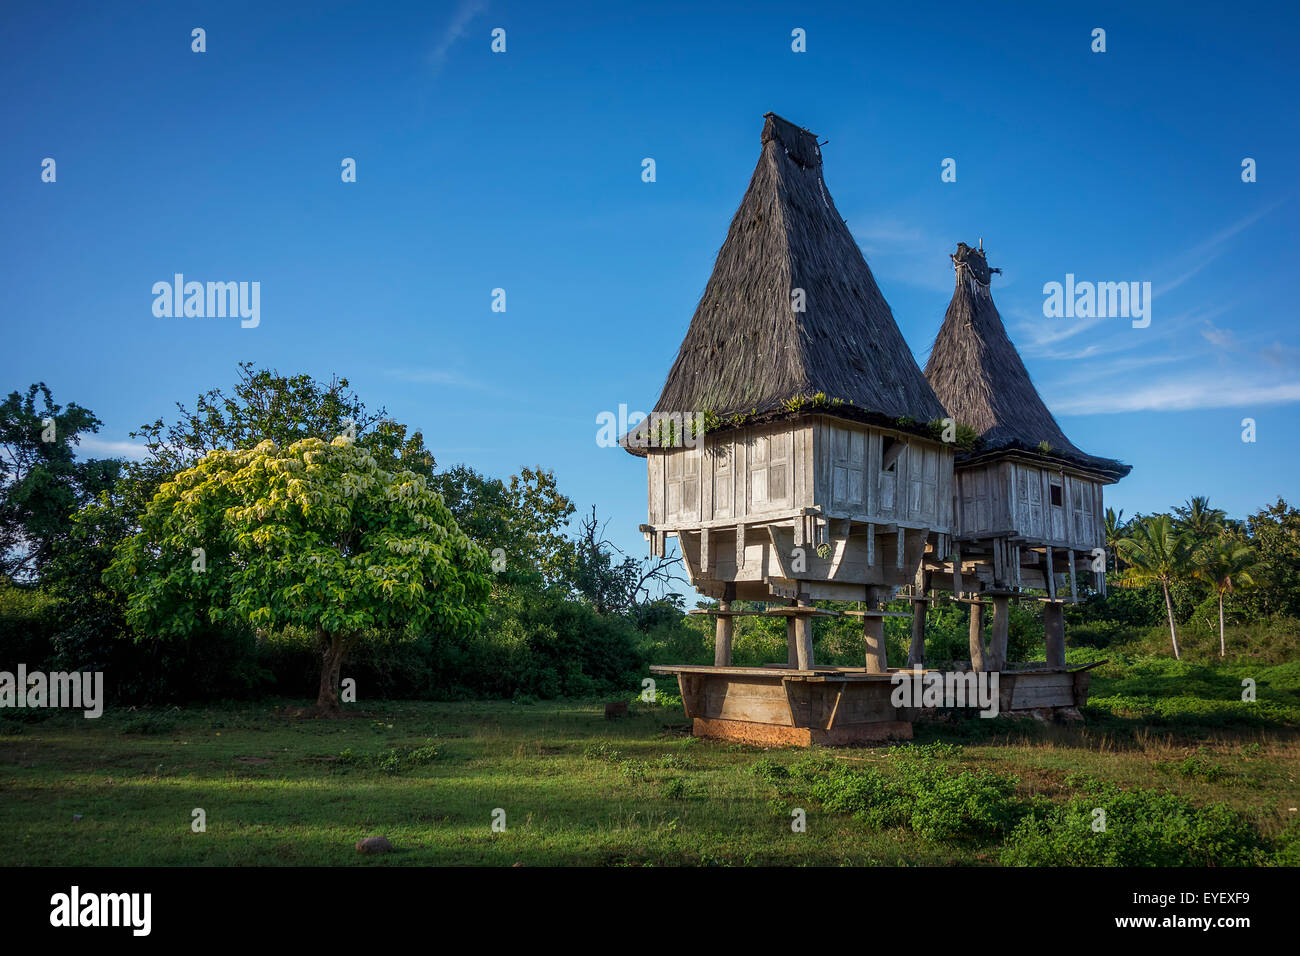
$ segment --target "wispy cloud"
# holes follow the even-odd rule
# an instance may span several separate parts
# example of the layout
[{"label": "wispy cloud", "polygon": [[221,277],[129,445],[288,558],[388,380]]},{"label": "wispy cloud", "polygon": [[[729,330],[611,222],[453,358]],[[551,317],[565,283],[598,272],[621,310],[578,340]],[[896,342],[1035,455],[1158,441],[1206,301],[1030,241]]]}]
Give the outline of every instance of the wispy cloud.
[{"label": "wispy cloud", "polygon": [[485,384],[465,376],[458,372],[444,369],[388,369],[383,373],[388,377],[412,383],[476,389],[488,388]]},{"label": "wispy cloud", "polygon": [[443,66],[452,46],[467,34],[469,22],[486,8],[485,0],[461,0],[454,12],[451,20],[441,34],[429,55],[429,63],[435,72]]},{"label": "wispy cloud", "polygon": [[918,227],[907,224],[898,219],[882,217],[866,217],[861,225],[851,224],[851,232],[875,274],[880,278],[896,280],[917,287],[938,291],[951,291],[953,281],[951,271],[944,268],[947,253],[952,251],[946,241],[930,236]]},{"label": "wispy cloud", "polygon": [[1201,331],[1201,335],[1207,342],[1221,349],[1232,349],[1236,347],[1236,339],[1234,333],[1228,329],[1220,329],[1211,322],[1206,320]]},{"label": "wispy cloud", "polygon": [[1218,373],[1211,376],[1199,371],[1142,387],[1121,389],[1098,389],[1072,395],[1049,405],[1055,413],[1066,415],[1079,414],[1101,414],[1146,411],[1185,411],[1216,408],[1249,407],[1284,404],[1300,401],[1300,380],[1267,384],[1258,382],[1258,374],[1247,371],[1228,378]]},{"label": "wispy cloud", "polygon": [[98,438],[92,435],[80,435],[78,447],[85,457],[104,457],[125,458],[131,460],[143,460],[147,455],[147,448],[143,445],[127,441],[113,441]]},{"label": "wispy cloud", "polygon": [[1177,256],[1172,262],[1183,264],[1179,274],[1153,289],[1153,295],[1158,296],[1173,290],[1192,278],[1223,253],[1229,240],[1248,228],[1288,200],[1290,197],[1283,197],[1228,226]]}]

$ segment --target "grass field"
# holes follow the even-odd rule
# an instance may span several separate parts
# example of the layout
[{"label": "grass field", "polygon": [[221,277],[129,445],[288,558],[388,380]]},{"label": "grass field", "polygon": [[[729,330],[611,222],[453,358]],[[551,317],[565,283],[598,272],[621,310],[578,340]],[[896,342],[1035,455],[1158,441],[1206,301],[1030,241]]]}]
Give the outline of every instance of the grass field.
[{"label": "grass field", "polygon": [[[1096,679],[1086,727],[972,720],[919,726],[914,745],[896,748],[770,750],[690,738],[680,707],[633,704],[630,717],[606,722],[601,702],[381,702],[337,722],[298,718],[287,701],[162,710],[110,711],[96,721],[63,713],[7,711],[0,721],[0,865],[550,865],[703,865],[718,864],[908,865],[1074,862],[1300,863],[1300,739],[1295,726],[1297,698],[1292,664],[1260,677],[1261,708],[1234,700],[1239,679],[1228,671],[1155,661],[1105,671]],[[371,834],[385,834],[398,850],[387,856],[362,856],[353,844]],[[1085,824],[1094,803],[1110,812],[1109,829],[1101,838]],[[807,832],[792,832],[792,809],[805,810]],[[206,833],[190,829],[195,807],[206,813]],[[505,832],[491,829],[496,809],[505,810]]]}]

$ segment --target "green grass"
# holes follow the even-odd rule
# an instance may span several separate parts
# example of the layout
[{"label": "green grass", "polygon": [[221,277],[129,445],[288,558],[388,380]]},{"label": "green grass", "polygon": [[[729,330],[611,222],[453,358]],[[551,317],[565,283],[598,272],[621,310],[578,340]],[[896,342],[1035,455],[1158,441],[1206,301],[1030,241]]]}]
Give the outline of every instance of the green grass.
[{"label": "green grass", "polygon": [[[1069,727],[974,719],[959,725],[917,724],[917,744],[929,747],[770,750],[690,738],[681,709],[632,704],[629,718],[606,722],[601,701],[530,703],[381,703],[349,718],[326,722],[291,716],[284,702],[145,711],[109,711],[97,721],[70,714],[0,712],[0,865],[702,865],[942,865],[1077,859],[1132,862],[1121,831],[1096,853],[1076,825],[1097,801],[1114,800],[1120,826],[1127,806],[1155,807],[1190,833],[1227,826],[1256,862],[1294,864],[1300,859],[1296,806],[1300,737],[1278,714],[1257,725],[1197,724],[1195,714],[1166,726],[1143,726],[1101,707],[1092,725]],[[1107,686],[1107,697],[1169,699],[1161,671],[1132,686]],[[388,835],[398,852],[380,857],[357,854],[354,842],[373,833]],[[207,832],[190,832],[194,808],[206,811]],[[791,832],[791,810],[805,810],[807,831]],[[1207,676],[1217,692],[1234,685],[1235,675]],[[490,823],[497,808],[505,810],[506,831],[494,832]],[[1017,826],[1026,831],[1018,850],[1008,846]],[[1277,688],[1260,694],[1287,710]]]}]

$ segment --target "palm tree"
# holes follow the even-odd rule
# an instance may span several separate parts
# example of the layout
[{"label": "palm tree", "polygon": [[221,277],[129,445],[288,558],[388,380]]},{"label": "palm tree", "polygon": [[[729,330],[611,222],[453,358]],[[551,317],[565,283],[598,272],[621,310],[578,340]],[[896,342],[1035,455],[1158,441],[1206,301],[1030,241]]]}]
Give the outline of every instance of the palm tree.
[{"label": "palm tree", "polygon": [[1166,605],[1175,659],[1181,659],[1170,592],[1170,585],[1187,572],[1192,546],[1187,534],[1176,531],[1169,515],[1161,514],[1144,518],[1134,524],[1130,536],[1120,541],[1118,545],[1119,553],[1130,566],[1124,575],[1130,582],[1140,585],[1157,582],[1161,583]]},{"label": "palm tree", "polygon": [[1188,533],[1199,543],[1218,536],[1224,530],[1227,519],[1225,510],[1210,507],[1208,496],[1193,496],[1182,506],[1174,508],[1177,530]]},{"label": "palm tree", "polygon": [[1107,508],[1105,513],[1104,530],[1104,538],[1106,547],[1115,558],[1115,571],[1119,571],[1119,560],[1117,547],[1120,540],[1127,536],[1128,526],[1122,522],[1123,508],[1117,514],[1113,508]]},{"label": "palm tree", "polygon": [[1196,557],[1195,575],[1211,585],[1218,597],[1220,648],[1220,658],[1226,657],[1226,645],[1224,633],[1224,596],[1238,589],[1251,587],[1255,584],[1250,572],[1256,568],[1257,559],[1253,548],[1239,540],[1224,537],[1210,543],[1199,551]]}]

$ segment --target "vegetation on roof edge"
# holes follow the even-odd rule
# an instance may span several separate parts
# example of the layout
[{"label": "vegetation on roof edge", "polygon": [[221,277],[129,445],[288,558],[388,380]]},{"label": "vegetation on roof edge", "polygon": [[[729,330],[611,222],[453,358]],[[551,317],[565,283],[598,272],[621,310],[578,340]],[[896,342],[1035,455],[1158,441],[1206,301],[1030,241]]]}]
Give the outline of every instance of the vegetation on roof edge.
[{"label": "vegetation on roof edge", "polygon": [[[934,419],[923,424],[909,415],[890,420],[891,424],[901,430],[915,433],[922,432],[931,438],[965,452],[978,450],[984,444],[976,429],[969,425],[949,419]],[[755,421],[761,415],[756,407],[744,412],[721,417],[709,409],[683,420],[682,429],[689,428],[691,439],[699,437],[698,428],[703,427],[703,434],[742,427]],[[857,407],[852,399],[831,398],[821,391],[811,396],[796,395],[779,403],[780,410],[791,415],[825,409],[836,409],[848,406]],[[657,420],[657,443],[659,447],[673,447],[678,444],[677,423],[672,417]],[[955,426],[954,436],[951,440],[945,439],[945,433]]]}]

